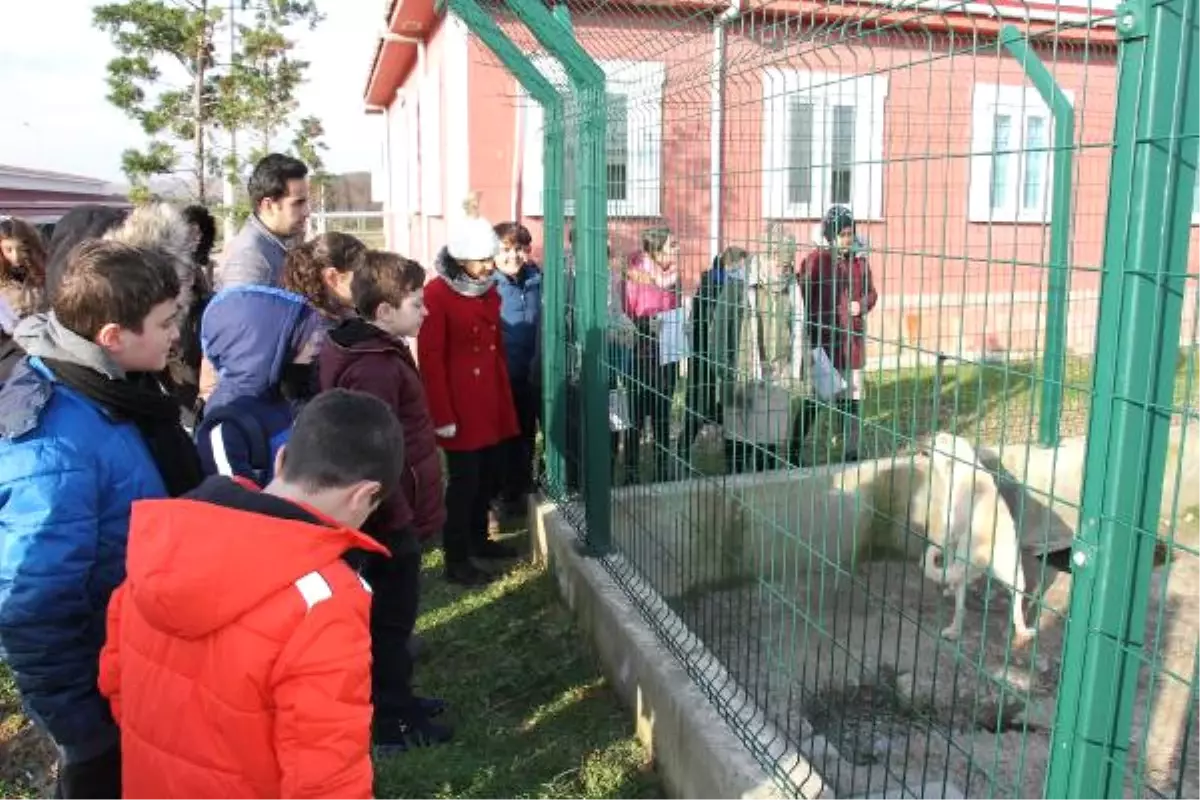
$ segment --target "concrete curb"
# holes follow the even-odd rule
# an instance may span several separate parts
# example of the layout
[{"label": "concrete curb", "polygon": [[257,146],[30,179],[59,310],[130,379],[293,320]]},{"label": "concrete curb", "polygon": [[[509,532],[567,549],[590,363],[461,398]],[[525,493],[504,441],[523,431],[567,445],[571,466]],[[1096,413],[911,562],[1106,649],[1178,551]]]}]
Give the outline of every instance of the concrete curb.
[{"label": "concrete curb", "polygon": [[[693,663],[705,665],[698,670],[701,684],[718,688],[719,700],[737,719],[752,740],[746,743],[733,732],[695,680],[661,641],[613,575],[635,577],[635,572],[616,554],[601,560],[583,555],[577,534],[554,504],[539,496],[531,499],[530,518],[534,561],[547,565],[555,577],[561,596],[574,614],[620,698],[636,712],[636,733],[649,749],[670,796],[692,798],[789,798],[751,753],[757,751],[778,765],[779,777],[800,788],[798,796],[808,798],[834,797],[832,789],[804,757],[786,744],[785,738],[759,711],[752,699],[744,695],[716,658],[694,637],[686,646]],[[660,600],[652,612],[659,624],[678,631],[687,628]]]}]

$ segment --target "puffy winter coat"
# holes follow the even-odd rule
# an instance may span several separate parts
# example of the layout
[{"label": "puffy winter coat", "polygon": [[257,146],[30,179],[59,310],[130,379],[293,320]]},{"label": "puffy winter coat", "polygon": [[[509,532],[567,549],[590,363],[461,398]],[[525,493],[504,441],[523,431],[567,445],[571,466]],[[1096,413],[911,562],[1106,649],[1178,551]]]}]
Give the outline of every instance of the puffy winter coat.
[{"label": "puffy winter coat", "polygon": [[500,325],[500,298],[494,286],[478,297],[460,294],[444,273],[426,286],[424,298],[428,313],[417,340],[420,369],[435,428],[456,425],[455,435],[437,440],[442,449],[458,451],[474,451],[494,445],[517,435],[519,431],[504,354]]},{"label": "puffy winter coat", "polygon": [[257,285],[244,285],[221,291],[208,304],[201,323],[201,342],[205,355],[219,374],[219,383],[205,405],[204,416],[194,435],[206,474],[240,475],[263,485],[270,480],[274,454],[286,441],[293,419],[293,407],[281,390],[285,375],[298,354],[324,329],[318,313],[303,297],[283,290]]},{"label": "puffy winter coat", "polygon": [[403,427],[405,467],[400,490],[390,493],[363,529],[394,548],[390,536],[408,528],[424,540],[441,531],[445,521],[441,465],[434,428],[419,371],[407,344],[396,341],[374,326],[360,319],[352,319],[330,331],[319,358],[320,389],[341,388],[369,393],[383,400],[392,410]]},{"label": "puffy winter coat", "polygon": [[509,377],[514,385],[527,383],[530,379],[535,360],[542,307],[542,273],[535,265],[525,264],[515,276],[509,276],[497,271],[494,275],[501,302],[500,310],[502,334]]},{"label": "puffy winter coat", "polygon": [[184,498],[136,503],[131,524],[127,580],[114,595],[108,617],[108,637],[101,659],[99,684],[121,729],[124,797],[286,797],[370,797],[372,792],[370,674],[369,589],[341,558],[351,548],[387,554],[379,544],[304,507],[253,490],[247,485],[217,476]]},{"label": "puffy winter coat", "polygon": [[[113,747],[119,738],[107,705],[96,688],[99,653],[105,637],[104,618],[110,595],[125,576],[126,545],[131,505],[136,499],[166,497],[166,489],[140,433],[132,423],[115,420],[93,402],[56,381],[38,357],[22,359],[0,393],[0,656],[11,668],[28,714],[50,734],[68,761],[84,761]],[[78,362],[78,355],[64,350],[53,355]]]}]

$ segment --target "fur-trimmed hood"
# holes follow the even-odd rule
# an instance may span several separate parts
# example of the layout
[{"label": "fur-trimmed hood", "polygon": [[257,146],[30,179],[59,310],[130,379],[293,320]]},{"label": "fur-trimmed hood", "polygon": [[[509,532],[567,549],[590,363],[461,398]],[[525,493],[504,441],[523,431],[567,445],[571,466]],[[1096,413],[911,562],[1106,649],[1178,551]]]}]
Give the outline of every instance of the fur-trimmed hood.
[{"label": "fur-trimmed hood", "polygon": [[104,239],[132,246],[157,250],[168,256],[174,264],[181,287],[180,306],[185,309],[190,308],[194,272],[191,231],[184,217],[174,206],[164,203],[153,203],[135,208],[119,226],[105,233]]}]

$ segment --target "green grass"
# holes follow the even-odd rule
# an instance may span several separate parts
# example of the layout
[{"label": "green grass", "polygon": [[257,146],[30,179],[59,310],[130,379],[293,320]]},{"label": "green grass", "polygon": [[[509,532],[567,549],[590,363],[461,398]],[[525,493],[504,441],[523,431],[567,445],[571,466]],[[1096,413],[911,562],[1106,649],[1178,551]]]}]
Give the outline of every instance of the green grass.
[{"label": "green grass", "polygon": [[[452,743],[379,760],[376,769],[376,794],[381,797],[542,797],[546,798],[661,797],[662,789],[644,748],[633,735],[632,714],[621,707],[556,594],[551,576],[539,568],[520,564],[487,590],[460,591],[441,581],[441,552],[426,555],[421,617],[417,627],[426,639],[426,651],[416,670],[419,692],[446,698],[451,705],[446,717],[457,729]],[[19,698],[8,671],[0,664],[0,797],[43,797],[52,787],[53,751],[20,712]]]},{"label": "green grass", "polygon": [[[864,458],[886,457],[900,451],[916,438],[938,431],[948,431],[991,444],[1037,441],[1043,383],[1038,362],[1030,361],[1001,364],[946,362],[939,375],[934,367],[867,371],[862,411],[864,422],[859,454]],[[1063,383],[1060,437],[1086,436],[1091,399],[1092,361],[1069,356]],[[841,429],[844,417],[834,406],[821,403],[813,430],[808,433],[802,459],[806,465],[829,463],[841,459]],[[1197,375],[1198,350],[1190,348],[1181,351],[1175,370],[1174,408],[1177,414],[1186,407],[1194,415],[1200,405],[1200,379]],[[703,474],[715,475],[725,471],[719,447],[693,450],[693,467]],[[673,398],[676,418],[681,418],[684,411],[684,389]]]},{"label": "green grass", "polygon": [[419,630],[425,638],[428,651],[417,667],[418,692],[446,698],[452,706],[449,718],[456,726],[456,738],[451,744],[381,760],[377,766],[377,793],[384,797],[661,797],[661,787],[649,764],[647,753],[632,735],[632,715],[621,708],[580,637],[567,610],[560,605],[551,579],[542,569],[521,565],[486,590],[461,591],[440,580],[441,553],[427,554]]}]

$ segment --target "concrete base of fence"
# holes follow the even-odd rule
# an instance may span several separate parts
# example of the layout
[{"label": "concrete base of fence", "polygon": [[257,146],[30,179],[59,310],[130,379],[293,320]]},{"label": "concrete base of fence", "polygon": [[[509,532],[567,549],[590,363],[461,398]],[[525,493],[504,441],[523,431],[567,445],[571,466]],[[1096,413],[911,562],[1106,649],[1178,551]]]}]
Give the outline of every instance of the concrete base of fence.
[{"label": "concrete base of fence", "polygon": [[[753,740],[747,743],[737,736],[716,711],[711,700],[662,643],[603,563],[582,553],[578,537],[555,505],[537,497],[531,501],[530,516],[534,558],[548,565],[556,579],[561,596],[577,618],[585,637],[596,651],[615,690],[636,714],[637,735],[648,746],[670,797],[772,798],[786,796],[753,756],[749,747],[766,754],[806,798],[834,797],[831,789],[805,758],[783,746],[784,738],[748,698],[731,698],[743,731]],[[707,665],[701,678],[705,684],[725,692],[736,685],[711,654],[700,661]],[[619,573],[637,579],[619,555],[613,555],[609,565]],[[663,605],[654,609],[659,621],[673,615]],[[697,642],[687,648],[692,655],[704,646]],[[647,601],[656,603],[652,590],[647,589]],[[682,631],[686,626],[677,621],[671,627]]]}]

